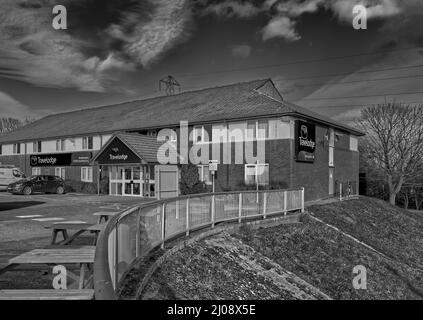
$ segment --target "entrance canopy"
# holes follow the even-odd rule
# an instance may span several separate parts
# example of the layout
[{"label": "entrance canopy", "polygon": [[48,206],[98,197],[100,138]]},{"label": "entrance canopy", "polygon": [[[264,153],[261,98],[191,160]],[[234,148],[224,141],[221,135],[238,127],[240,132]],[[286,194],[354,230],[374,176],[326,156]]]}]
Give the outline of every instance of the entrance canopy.
[{"label": "entrance canopy", "polygon": [[162,143],[158,141],[156,137],[151,137],[139,134],[119,133],[115,133],[109,140],[100,150],[93,160],[100,165],[119,165],[142,164],[154,164],[158,163],[157,157],[158,151]]}]

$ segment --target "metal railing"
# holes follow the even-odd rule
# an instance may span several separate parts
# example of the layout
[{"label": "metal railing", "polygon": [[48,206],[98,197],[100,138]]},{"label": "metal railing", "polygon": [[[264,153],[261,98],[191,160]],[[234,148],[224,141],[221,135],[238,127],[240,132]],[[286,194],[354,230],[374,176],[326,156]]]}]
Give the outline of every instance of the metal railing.
[{"label": "metal railing", "polygon": [[304,211],[304,188],[297,189],[258,191],[250,191],[202,194],[159,200],[130,208],[113,217],[100,234],[97,244],[94,267],[94,286],[96,299],[117,299],[116,293],[122,281],[127,273],[139,259],[145,257],[150,251],[164,245],[166,241],[180,236],[189,235],[192,231],[206,227],[213,227],[218,223],[231,221],[240,222],[247,219],[259,218],[264,219],[275,214],[287,213],[293,211]]},{"label": "metal railing", "polygon": [[339,182],[339,199],[340,201],[347,200],[352,198],[356,198],[358,195],[358,185],[357,181],[348,181],[344,182]]}]

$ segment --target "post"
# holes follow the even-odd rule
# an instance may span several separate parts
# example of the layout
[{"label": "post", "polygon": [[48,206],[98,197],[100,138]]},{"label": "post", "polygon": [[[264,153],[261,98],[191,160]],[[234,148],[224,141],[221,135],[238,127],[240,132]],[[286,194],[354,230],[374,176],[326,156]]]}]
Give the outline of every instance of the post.
[{"label": "post", "polygon": [[267,203],[267,192],[264,192],[263,195],[264,199],[263,197],[263,219],[266,219],[266,215]]},{"label": "post", "polygon": [[287,192],[285,189],[284,194],[284,208],[283,210],[285,217],[287,213]]},{"label": "post", "polygon": [[212,192],[215,193],[215,173],[216,172],[212,171]]},{"label": "post", "polygon": [[118,278],[119,272],[118,268],[119,262],[119,255],[118,244],[119,246],[118,237],[118,229],[119,223],[117,222],[115,226],[115,261],[114,276],[115,274],[114,281],[114,286],[115,290],[117,289],[119,280]]},{"label": "post", "polygon": [[101,176],[102,166],[100,165],[98,166],[97,175],[97,195],[100,195],[100,188]]},{"label": "post", "polygon": [[301,211],[303,214],[304,210],[304,201],[305,203],[304,194],[304,187],[302,187],[301,190]]},{"label": "post", "polygon": [[136,257],[139,257],[140,253],[140,244],[141,246],[140,239],[140,232],[141,214],[141,210],[142,209],[138,208],[138,213],[136,229]]},{"label": "post", "polygon": [[241,223],[242,215],[242,193],[240,193],[239,196],[239,206],[238,210],[239,208],[238,218],[238,222]]},{"label": "post", "polygon": [[342,201],[342,182],[339,183],[340,189],[339,196],[339,200]]},{"label": "post", "polygon": [[216,196],[212,195],[211,200],[211,220],[212,224],[211,227],[214,228],[215,224],[215,197]]},{"label": "post", "polygon": [[189,219],[189,198],[187,198],[186,201],[186,236],[189,236],[189,222],[190,224]]},{"label": "post", "polygon": [[165,237],[165,208],[166,206],[164,202],[162,205],[161,222],[161,235],[162,241],[161,248],[164,249]]}]

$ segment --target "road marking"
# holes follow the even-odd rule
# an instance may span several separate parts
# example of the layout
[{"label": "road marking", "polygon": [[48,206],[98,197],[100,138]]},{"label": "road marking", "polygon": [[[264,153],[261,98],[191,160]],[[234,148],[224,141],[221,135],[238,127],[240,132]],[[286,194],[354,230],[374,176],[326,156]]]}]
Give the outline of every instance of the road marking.
[{"label": "road marking", "polygon": [[59,222],[52,223],[54,224],[64,224],[62,223],[71,224],[88,224],[87,222],[83,221],[63,221]]},{"label": "road marking", "polygon": [[44,215],[25,215],[21,216],[16,216],[16,218],[24,219],[27,218],[34,218],[41,217]]},{"label": "road marking", "polygon": [[55,221],[64,220],[64,218],[59,218],[54,217],[50,218],[46,218],[32,219],[34,221],[42,222],[51,221]]}]

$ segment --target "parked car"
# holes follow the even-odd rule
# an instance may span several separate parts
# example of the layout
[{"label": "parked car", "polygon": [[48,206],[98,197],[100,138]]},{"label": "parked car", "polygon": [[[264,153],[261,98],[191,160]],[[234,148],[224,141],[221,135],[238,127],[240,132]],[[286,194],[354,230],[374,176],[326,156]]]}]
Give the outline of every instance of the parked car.
[{"label": "parked car", "polygon": [[38,192],[46,193],[50,193],[65,194],[65,183],[63,179],[57,176],[47,175],[36,175],[30,177],[27,179],[22,179],[9,185],[7,191],[14,194],[20,194],[29,195],[33,193],[40,193]]},{"label": "parked car", "polygon": [[13,183],[24,178],[25,178],[25,174],[20,171],[20,169],[12,165],[0,165],[0,190],[7,190],[9,184]]}]

